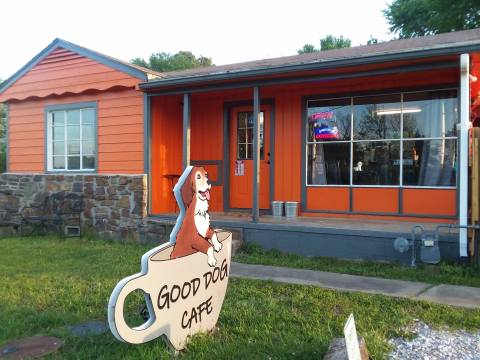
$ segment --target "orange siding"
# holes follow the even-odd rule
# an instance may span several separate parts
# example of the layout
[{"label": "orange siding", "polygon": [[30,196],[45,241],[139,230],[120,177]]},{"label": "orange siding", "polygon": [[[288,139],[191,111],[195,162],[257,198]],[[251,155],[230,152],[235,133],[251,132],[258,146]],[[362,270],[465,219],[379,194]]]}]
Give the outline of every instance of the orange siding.
[{"label": "orange siding", "polygon": [[173,181],[165,177],[165,175],[172,174],[180,175],[182,171],[182,99],[178,96],[170,97],[157,97],[152,99],[151,106],[151,204],[151,213],[155,214],[166,213],[170,213],[176,211],[176,203],[172,194],[173,186],[179,178]]},{"label": "orange siding", "polygon": [[370,212],[393,213],[397,213],[399,209],[398,203],[399,195],[399,189],[375,188],[353,188],[353,212]]},{"label": "orange siding", "polygon": [[456,190],[440,189],[403,189],[403,209],[405,214],[414,214],[437,215],[452,216],[456,215]]},{"label": "orange siding", "polygon": [[306,205],[308,210],[338,211],[349,211],[349,188],[345,187],[335,188],[337,187],[307,187],[307,203]]},{"label": "orange siding", "polygon": [[[206,160],[223,160],[223,103],[221,99],[215,98],[207,99],[197,98],[192,95],[191,114],[191,160],[195,160],[199,161]],[[223,211],[223,186],[212,186],[212,194],[210,208],[213,211]],[[222,168],[218,169],[216,165],[206,165],[205,168],[209,174],[209,178],[213,181],[217,179]],[[222,166],[227,165],[223,161]]]},{"label": "orange siding", "polygon": [[42,98],[53,94],[60,95],[68,93],[79,93],[88,90],[106,90],[118,86],[134,88],[141,80],[129,75],[67,50],[59,48],[55,50],[27,73],[15,82],[16,83],[0,95],[0,102],[11,100],[24,100],[31,97]]},{"label": "orange siding", "polygon": [[[137,91],[130,90],[101,92],[96,94],[63,96],[55,99],[51,98],[9,103],[9,172],[20,172],[43,173],[45,169],[45,125],[44,110],[46,106],[84,102],[97,102],[98,110],[97,128],[98,134],[98,164],[97,168],[99,173],[144,173],[143,156],[143,94]],[[116,117],[111,115],[113,108],[117,113]]]}]

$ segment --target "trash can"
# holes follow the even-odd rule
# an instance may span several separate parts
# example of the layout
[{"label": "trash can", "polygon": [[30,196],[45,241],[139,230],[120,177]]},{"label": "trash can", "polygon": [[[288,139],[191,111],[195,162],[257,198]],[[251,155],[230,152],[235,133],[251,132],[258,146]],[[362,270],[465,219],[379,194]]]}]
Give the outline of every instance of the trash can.
[{"label": "trash can", "polygon": [[282,201],[272,201],[272,207],[273,217],[277,218],[281,218],[283,214],[283,206],[284,202]]},{"label": "trash can", "polygon": [[288,201],[289,202],[285,202],[285,209],[286,217],[289,218],[295,218],[297,217],[298,209],[298,202]]}]

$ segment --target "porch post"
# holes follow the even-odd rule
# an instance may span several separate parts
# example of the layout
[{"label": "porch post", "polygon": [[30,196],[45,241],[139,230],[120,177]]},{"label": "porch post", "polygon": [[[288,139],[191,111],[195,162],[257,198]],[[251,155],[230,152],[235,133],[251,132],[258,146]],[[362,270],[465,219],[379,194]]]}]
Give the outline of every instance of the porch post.
[{"label": "porch post", "polygon": [[182,171],[188,166],[190,165],[190,112],[191,108],[190,103],[190,94],[186,92],[183,96],[183,140],[182,163]]},{"label": "porch post", "polygon": [[[459,226],[468,226],[468,153],[470,114],[470,100],[469,77],[470,73],[469,68],[470,59],[468,54],[462,54],[460,57],[460,105],[459,144],[459,183],[457,187],[459,194]],[[467,248],[467,229],[462,227],[459,231],[459,252],[461,257],[468,257]]]},{"label": "porch post", "polygon": [[259,89],[258,85],[253,88],[253,190],[252,213],[252,218],[253,222],[258,222],[259,218],[259,196],[260,174],[260,127],[259,120],[260,108]]}]

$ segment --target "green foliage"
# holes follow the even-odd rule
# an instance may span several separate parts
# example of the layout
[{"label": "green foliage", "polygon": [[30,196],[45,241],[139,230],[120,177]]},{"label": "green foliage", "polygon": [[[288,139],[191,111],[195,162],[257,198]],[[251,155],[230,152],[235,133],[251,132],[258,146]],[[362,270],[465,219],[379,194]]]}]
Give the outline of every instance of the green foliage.
[{"label": "green foliage", "polygon": [[160,72],[164,72],[194,68],[209,66],[213,65],[211,58],[200,56],[197,58],[191,51],[181,51],[175,54],[172,54],[164,52],[155,53],[151,54],[148,61],[138,57],[131,60],[131,63],[151,69]]},{"label": "green foliage", "polygon": [[320,39],[320,49],[315,48],[315,46],[311,44],[305,44],[302,49],[297,50],[298,54],[310,53],[328,50],[340,48],[347,48],[351,46],[351,40],[343,37],[344,36],[336,37],[332,35],[328,35],[324,38]]},{"label": "green foliage", "polygon": [[480,0],[394,0],[383,13],[389,23],[391,32],[398,33],[400,38],[408,38],[418,36],[470,29],[480,27]]},{"label": "green foliage", "polygon": [[297,50],[298,54],[310,53],[320,51],[317,49],[315,49],[314,45],[310,44],[305,44],[302,48],[302,49]]},{"label": "green foliage", "polygon": [[328,35],[324,38],[320,39],[320,47],[322,51],[324,50],[328,50],[342,48],[347,48],[351,46],[351,40],[342,36],[338,37],[338,38],[331,35]]},{"label": "green foliage", "polygon": [[[177,357],[186,359],[322,359],[332,338],[343,336],[343,324],[352,311],[355,315],[357,331],[365,338],[372,359],[386,359],[389,349],[388,338],[403,334],[401,329],[418,319],[437,327],[446,325],[452,328],[478,329],[480,325],[480,310],[470,310],[382,296],[333,291],[315,287],[231,278],[218,323],[218,330],[211,335],[203,334],[195,335],[185,351]],[[172,355],[160,338],[139,346],[118,342],[110,332],[100,335],[92,335],[81,338],[72,335],[69,330],[70,326],[93,320],[106,321],[106,309],[110,293],[121,278],[139,272],[141,255],[149,248],[139,245],[69,238],[62,240],[50,237],[0,238],[0,325],[0,346],[14,339],[40,334],[60,337],[65,343],[58,353],[50,355],[48,359],[171,359]],[[138,308],[133,301],[141,298],[127,299],[125,315],[134,315]]]},{"label": "green foliage", "polygon": [[274,249],[270,250],[263,249],[257,245],[245,244],[236,256],[235,261],[252,264],[258,264],[289,267],[358,275],[424,282],[434,284],[446,284],[463,285],[476,287],[480,287],[480,269],[468,266],[455,264],[451,264],[443,262],[438,265],[424,266],[420,265],[415,268],[399,264],[368,261],[358,261],[346,260],[324,257],[306,257],[294,254],[284,253]]}]

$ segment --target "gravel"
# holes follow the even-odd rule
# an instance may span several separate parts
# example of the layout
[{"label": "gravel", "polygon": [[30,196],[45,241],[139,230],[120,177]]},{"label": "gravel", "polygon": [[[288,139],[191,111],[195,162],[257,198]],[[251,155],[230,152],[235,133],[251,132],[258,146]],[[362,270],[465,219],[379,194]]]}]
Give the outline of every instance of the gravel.
[{"label": "gravel", "polygon": [[409,340],[401,338],[390,339],[390,344],[395,348],[389,355],[389,359],[396,360],[445,360],[449,359],[462,360],[480,360],[480,331],[472,333],[462,330],[452,332],[447,329],[434,330],[424,323],[416,319],[414,324],[406,330],[414,335],[413,339]]}]

